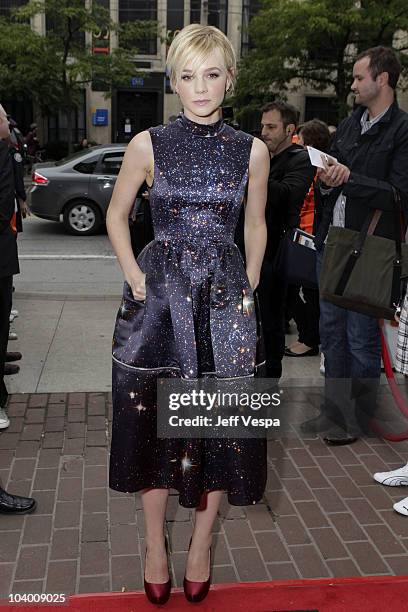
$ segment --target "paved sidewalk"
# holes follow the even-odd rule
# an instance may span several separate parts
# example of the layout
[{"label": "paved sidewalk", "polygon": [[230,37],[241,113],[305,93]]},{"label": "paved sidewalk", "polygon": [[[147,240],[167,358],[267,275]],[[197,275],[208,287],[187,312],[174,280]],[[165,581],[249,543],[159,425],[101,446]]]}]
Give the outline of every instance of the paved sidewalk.
[{"label": "paved sidewalk", "polygon": [[[19,316],[12,325],[12,330],[18,333],[18,341],[9,343],[9,351],[19,350],[23,355],[19,375],[7,377],[7,385],[10,393],[37,393],[110,391],[111,386],[111,361],[112,339],[115,319],[121,300],[120,292],[116,297],[108,296],[91,297],[73,295],[69,299],[65,296],[56,296],[47,298],[39,294],[35,297],[24,297],[17,291],[12,305],[19,310]],[[285,380],[322,387],[324,380],[319,372],[320,356],[303,359],[284,358],[283,371]],[[286,337],[288,344],[295,339],[294,335]]]},{"label": "paved sidewalk", "polygon": [[[144,528],[139,496],[117,493],[107,489],[108,443],[111,405],[109,393],[51,393],[47,394],[14,394],[9,405],[11,427],[0,434],[0,476],[7,489],[17,494],[32,495],[38,500],[37,512],[24,517],[0,515],[0,592],[2,598],[11,593],[80,593],[142,589],[142,559],[144,548]],[[294,435],[292,439],[268,441],[269,472],[267,488],[262,503],[248,507],[229,507],[224,499],[215,528],[215,551],[213,557],[213,582],[224,582],[368,575],[402,575],[408,572],[408,519],[392,511],[392,503],[407,494],[407,488],[385,488],[371,480],[373,471],[393,469],[405,463],[408,456],[408,441],[392,444],[376,439],[361,441],[347,447],[330,448],[318,439],[302,440]],[[167,527],[171,541],[174,584],[181,587],[193,512],[179,506],[174,491],[169,500]],[[294,390],[285,400],[300,401],[299,391]]]}]

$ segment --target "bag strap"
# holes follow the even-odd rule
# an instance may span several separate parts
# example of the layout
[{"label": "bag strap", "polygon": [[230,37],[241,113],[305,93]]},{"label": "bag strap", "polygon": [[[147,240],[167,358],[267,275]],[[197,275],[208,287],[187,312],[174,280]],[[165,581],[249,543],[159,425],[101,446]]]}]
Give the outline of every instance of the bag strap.
[{"label": "bag strap", "polygon": [[372,235],[374,232],[382,214],[382,210],[376,209],[371,213],[369,213],[366,217],[353,249],[346,263],[334,293],[337,295],[342,296],[355,266],[360,255],[367,235]]},{"label": "bag strap", "polygon": [[403,212],[402,208],[400,192],[392,185],[391,185],[394,197],[394,216],[395,228],[396,240],[399,244],[399,253],[401,253],[401,243],[405,243],[405,232]]},{"label": "bag strap", "polygon": [[400,298],[401,290],[402,257],[401,243],[405,241],[403,217],[403,213],[401,203],[401,199],[399,191],[392,185],[391,185],[394,197],[394,214],[396,242],[396,257],[394,261],[393,272],[390,306],[398,303]]},{"label": "bag strap", "polygon": [[382,210],[376,208],[372,217],[367,231],[367,235],[373,235],[374,232],[377,226],[382,214]]}]

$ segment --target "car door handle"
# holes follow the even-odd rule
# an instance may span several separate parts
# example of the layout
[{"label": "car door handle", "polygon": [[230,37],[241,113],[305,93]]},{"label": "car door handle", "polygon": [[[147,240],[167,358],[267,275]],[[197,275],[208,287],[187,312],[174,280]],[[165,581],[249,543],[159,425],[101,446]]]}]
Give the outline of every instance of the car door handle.
[{"label": "car door handle", "polygon": [[108,176],[98,176],[97,179],[99,181],[108,182],[106,181],[111,181],[115,180],[114,177]]}]

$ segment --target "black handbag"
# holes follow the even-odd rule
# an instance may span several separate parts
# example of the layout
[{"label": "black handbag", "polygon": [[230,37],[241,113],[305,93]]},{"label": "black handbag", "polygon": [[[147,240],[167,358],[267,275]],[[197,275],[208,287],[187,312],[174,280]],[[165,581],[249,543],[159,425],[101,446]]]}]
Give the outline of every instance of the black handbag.
[{"label": "black handbag", "polygon": [[373,235],[382,214],[381,210],[377,209],[368,214],[360,232],[341,227],[330,227],[325,247],[319,284],[321,298],[338,306],[377,318],[393,319],[400,299],[404,278],[408,276],[408,246],[405,242],[405,230],[399,192],[392,186],[394,198],[395,240]]},{"label": "black handbag", "polygon": [[[316,261],[316,251],[311,245],[307,246],[308,242],[313,242],[314,237],[298,229],[291,229],[285,234],[280,243],[276,257],[274,268],[277,275],[289,284],[298,285],[310,288],[317,288]],[[303,244],[296,239],[300,236],[307,237],[305,240],[306,244]]]}]

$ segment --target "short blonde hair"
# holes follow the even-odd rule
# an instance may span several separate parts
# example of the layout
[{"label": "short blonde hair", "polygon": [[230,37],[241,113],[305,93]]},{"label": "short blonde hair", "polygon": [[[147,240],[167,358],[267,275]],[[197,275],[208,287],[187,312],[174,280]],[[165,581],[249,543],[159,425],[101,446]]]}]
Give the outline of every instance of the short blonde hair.
[{"label": "short blonde hair", "polygon": [[182,29],[175,37],[170,46],[167,57],[167,71],[170,78],[170,83],[174,92],[177,79],[187,63],[191,62],[193,70],[196,70],[214,50],[219,49],[224,59],[226,69],[230,76],[232,89],[235,81],[236,63],[236,58],[234,49],[231,43],[224,33],[215,27],[206,25],[194,24],[190,24]]}]

